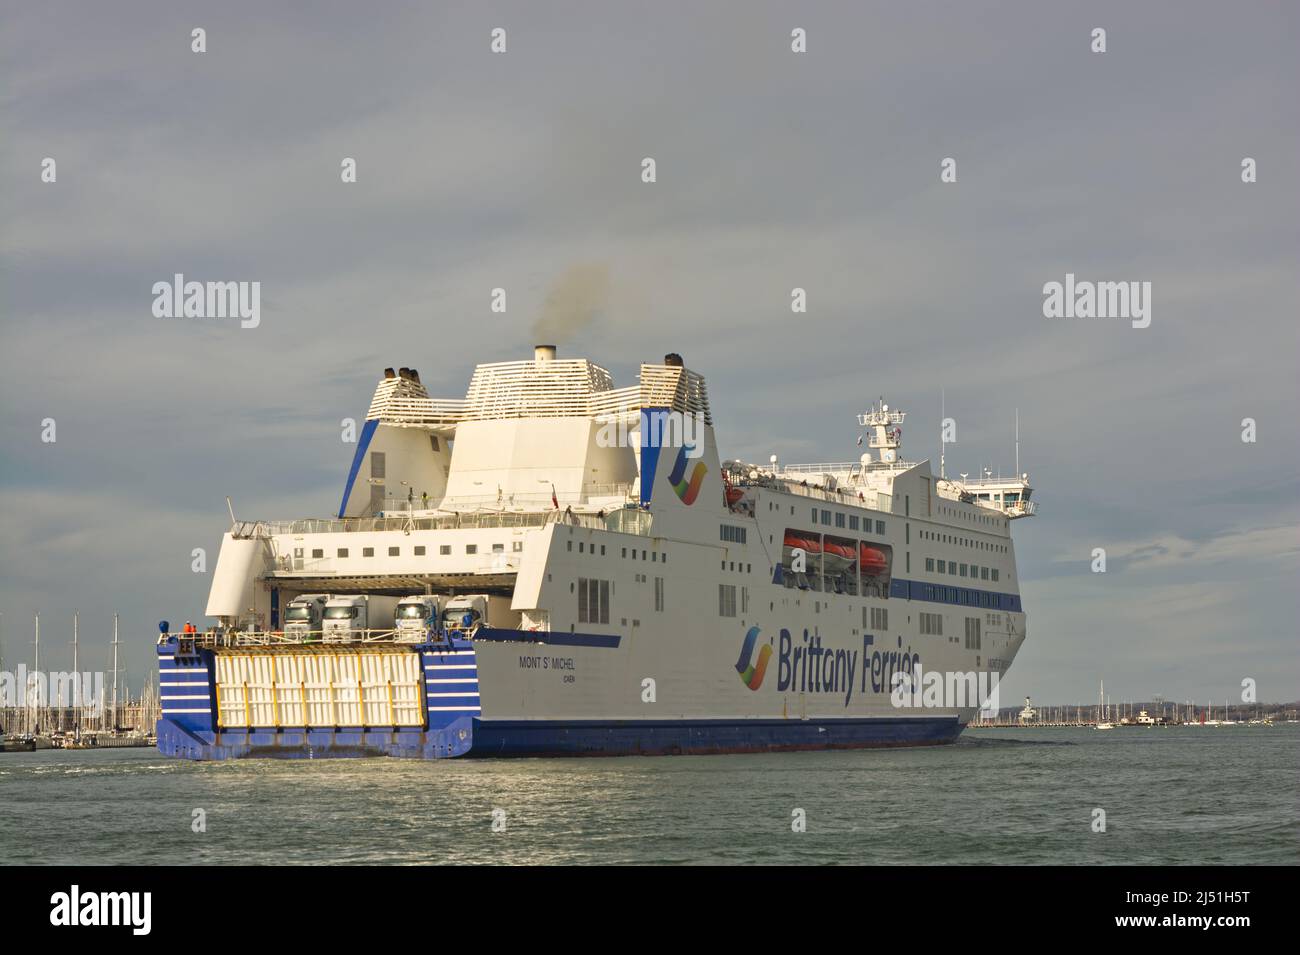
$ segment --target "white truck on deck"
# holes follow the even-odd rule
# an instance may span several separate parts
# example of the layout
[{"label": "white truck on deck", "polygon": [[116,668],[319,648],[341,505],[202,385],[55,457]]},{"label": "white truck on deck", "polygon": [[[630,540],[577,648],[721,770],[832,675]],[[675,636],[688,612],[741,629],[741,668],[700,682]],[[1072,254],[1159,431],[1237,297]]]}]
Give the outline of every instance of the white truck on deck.
[{"label": "white truck on deck", "polygon": [[329,598],[329,594],[303,594],[290,601],[285,608],[283,616],[283,629],[286,634],[300,637],[305,641],[320,640],[325,606]]},{"label": "white truck on deck", "polygon": [[398,639],[416,642],[431,638],[437,630],[440,618],[440,598],[432,595],[411,595],[400,599],[397,606],[394,623]]},{"label": "white truck on deck", "polygon": [[368,595],[334,595],[326,601],[323,621],[324,643],[344,643],[361,641],[366,631],[393,631],[394,615],[398,598],[388,596]]},{"label": "white truck on deck", "polygon": [[511,598],[497,595],[478,594],[459,596],[447,599],[443,612],[443,627],[445,631],[467,634],[474,632],[481,626],[491,628],[514,628],[518,625],[519,614],[511,610]]}]

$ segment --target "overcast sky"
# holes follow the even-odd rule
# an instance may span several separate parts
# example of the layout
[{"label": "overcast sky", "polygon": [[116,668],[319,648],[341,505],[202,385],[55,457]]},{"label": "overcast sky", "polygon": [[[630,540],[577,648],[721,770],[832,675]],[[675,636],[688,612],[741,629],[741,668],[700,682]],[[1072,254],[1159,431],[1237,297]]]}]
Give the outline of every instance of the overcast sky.
[{"label": "overcast sky", "polygon": [[[157,619],[199,619],[209,582],[189,569],[194,546],[215,558],[229,494],[243,519],[327,515],[336,510],[352,447],[340,441],[340,419],[362,416],[384,366],[414,365],[433,394],[460,397],[476,362],[525,358],[549,284],[574,264],[605,267],[611,295],[592,325],[560,354],[590,357],[631,385],[638,364],[675,350],[707,377],[723,456],[808,462],[856,457],[856,414],[879,395],[908,412],[903,448],[910,459],[937,456],[941,389],[958,430],[948,472],[1012,469],[1014,413],[1041,514],[1014,526],[1030,634],[1003,692],[1047,702],[1093,700],[1102,677],[1113,699],[1236,700],[1247,676],[1270,701],[1300,697],[1297,614],[1300,447],[1296,426],[1300,239],[1297,14],[1291,3],[739,3],[194,4],[4,3],[0,40],[0,519],[0,607],[6,670],[31,657],[31,614],[42,611],[42,662],[68,666],[73,608],[81,610],[86,666],[102,666],[114,609],[121,613],[133,685],[150,667]],[[179,272],[196,279],[261,282],[261,325],[152,317],[152,285]],[[1152,282],[1152,323],[1044,318],[1043,283],[1079,279]],[[491,288],[507,289],[507,314],[489,312]],[[808,314],[791,314],[790,290],[807,289]],[[1108,551],[1107,573],[1089,572],[1093,547]],[[492,28],[507,30],[507,53],[489,52]],[[358,182],[341,183],[342,158],[357,159]],[[1258,183],[1241,182],[1242,158],[1257,160]],[[790,52],[793,28],[807,30],[807,54]],[[944,157],[957,159],[957,182],[939,182]],[[191,52],[192,28],[206,29],[207,53]],[[645,156],[657,160],[657,183],[640,181]],[[1091,52],[1093,28],[1106,28],[1106,53]],[[41,182],[43,158],[56,159],[57,182]],[[1240,440],[1245,417],[1257,420],[1257,442]],[[56,419],[56,442],[41,442],[44,418]]]}]

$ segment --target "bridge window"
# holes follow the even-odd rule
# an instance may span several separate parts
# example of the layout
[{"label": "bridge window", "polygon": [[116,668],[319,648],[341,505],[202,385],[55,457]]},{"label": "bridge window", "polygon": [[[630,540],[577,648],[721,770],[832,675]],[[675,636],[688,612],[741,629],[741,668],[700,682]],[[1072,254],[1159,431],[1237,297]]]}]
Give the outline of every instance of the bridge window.
[{"label": "bridge window", "polygon": [[374,557],[374,547],[364,547],[362,553],[362,557]]}]

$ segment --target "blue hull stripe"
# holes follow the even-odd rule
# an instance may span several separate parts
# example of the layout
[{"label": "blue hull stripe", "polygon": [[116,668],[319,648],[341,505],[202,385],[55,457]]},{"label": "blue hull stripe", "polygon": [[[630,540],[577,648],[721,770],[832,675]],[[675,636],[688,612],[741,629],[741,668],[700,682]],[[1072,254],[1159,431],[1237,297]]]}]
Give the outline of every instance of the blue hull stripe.
[{"label": "blue hull stripe", "polygon": [[438,730],[268,730],[211,732],[189,732],[165,718],[158,723],[159,750],[165,755],[211,760],[249,757],[307,758],[391,756],[415,758],[549,756],[596,756],[735,753],[931,745],[952,743],[963,726],[953,717],[799,720],[795,719],[496,721],[479,719],[472,713],[448,714],[452,721]]},{"label": "blue hull stripe", "polygon": [[527,631],[483,628],[475,633],[475,641],[534,643],[555,646],[617,648],[621,641],[621,635],[535,631]]}]

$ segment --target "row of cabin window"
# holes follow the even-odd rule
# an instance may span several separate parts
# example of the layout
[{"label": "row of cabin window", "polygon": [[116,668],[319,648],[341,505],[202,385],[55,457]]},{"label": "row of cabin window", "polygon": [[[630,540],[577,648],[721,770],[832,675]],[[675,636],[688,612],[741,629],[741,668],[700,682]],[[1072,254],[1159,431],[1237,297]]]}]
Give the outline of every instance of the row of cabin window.
[{"label": "row of cabin window", "polygon": [[[814,525],[832,526],[832,512],[825,509],[820,509],[813,507],[811,511],[811,520]],[[842,512],[834,512],[833,518],[834,526],[838,528],[846,528],[846,515]],[[847,519],[847,530],[859,530],[859,519],[858,515],[848,514]],[[886,523],[881,520],[874,520],[874,533],[881,536],[886,534]],[[864,517],[861,521],[861,530],[865,533],[872,533],[873,519]]]},{"label": "row of cabin window", "polygon": [[926,539],[984,550],[990,552],[1007,553],[1007,546],[991,542],[945,534],[941,534],[921,529],[920,534],[921,539]]},{"label": "row of cabin window", "polygon": [[999,581],[999,569],[984,567],[976,565],[959,564],[954,561],[926,557],[925,563],[927,572],[958,576],[984,580]]},{"label": "row of cabin window", "polygon": [[[1004,519],[999,517],[975,513],[967,513],[961,510],[940,505],[936,507],[936,513],[974,521],[979,523],[996,526],[1000,526]],[[981,495],[981,499],[988,500],[988,495]]]},{"label": "row of cabin window", "polygon": [[[426,556],[426,547],[422,545],[414,545],[413,550],[413,556]],[[505,545],[502,543],[491,544],[491,553],[505,553]],[[452,545],[439,545],[439,555],[446,556],[452,553]],[[362,547],[362,557],[375,557],[375,547]],[[397,546],[392,546],[387,548],[388,556],[393,557],[400,556],[401,548]],[[468,555],[478,554],[478,547],[474,544],[467,544],[464,551]],[[348,558],[350,552],[349,548],[337,548],[337,558]],[[324,549],[312,549],[312,559],[324,558]],[[522,541],[514,541],[512,549],[515,553],[522,551]]]},{"label": "row of cabin window", "polygon": [[[641,549],[639,560],[666,563],[668,558],[666,552],[651,551],[647,558],[647,550]],[[597,545],[593,543],[588,548],[585,542],[578,541],[578,553],[589,553],[593,555],[597,554]],[[629,555],[629,548],[623,547],[621,551],[621,557],[626,560]],[[599,556],[606,556],[606,546],[602,543],[599,547]],[[631,548],[631,559],[638,560],[638,552],[636,548]],[[567,544],[567,550],[572,553],[574,541],[570,540]]]},{"label": "row of cabin window", "polygon": [[912,588],[912,599],[921,599],[962,605],[992,608],[1013,609],[1014,603],[1011,596],[985,591],[923,583],[919,597],[917,598],[915,584]]}]

